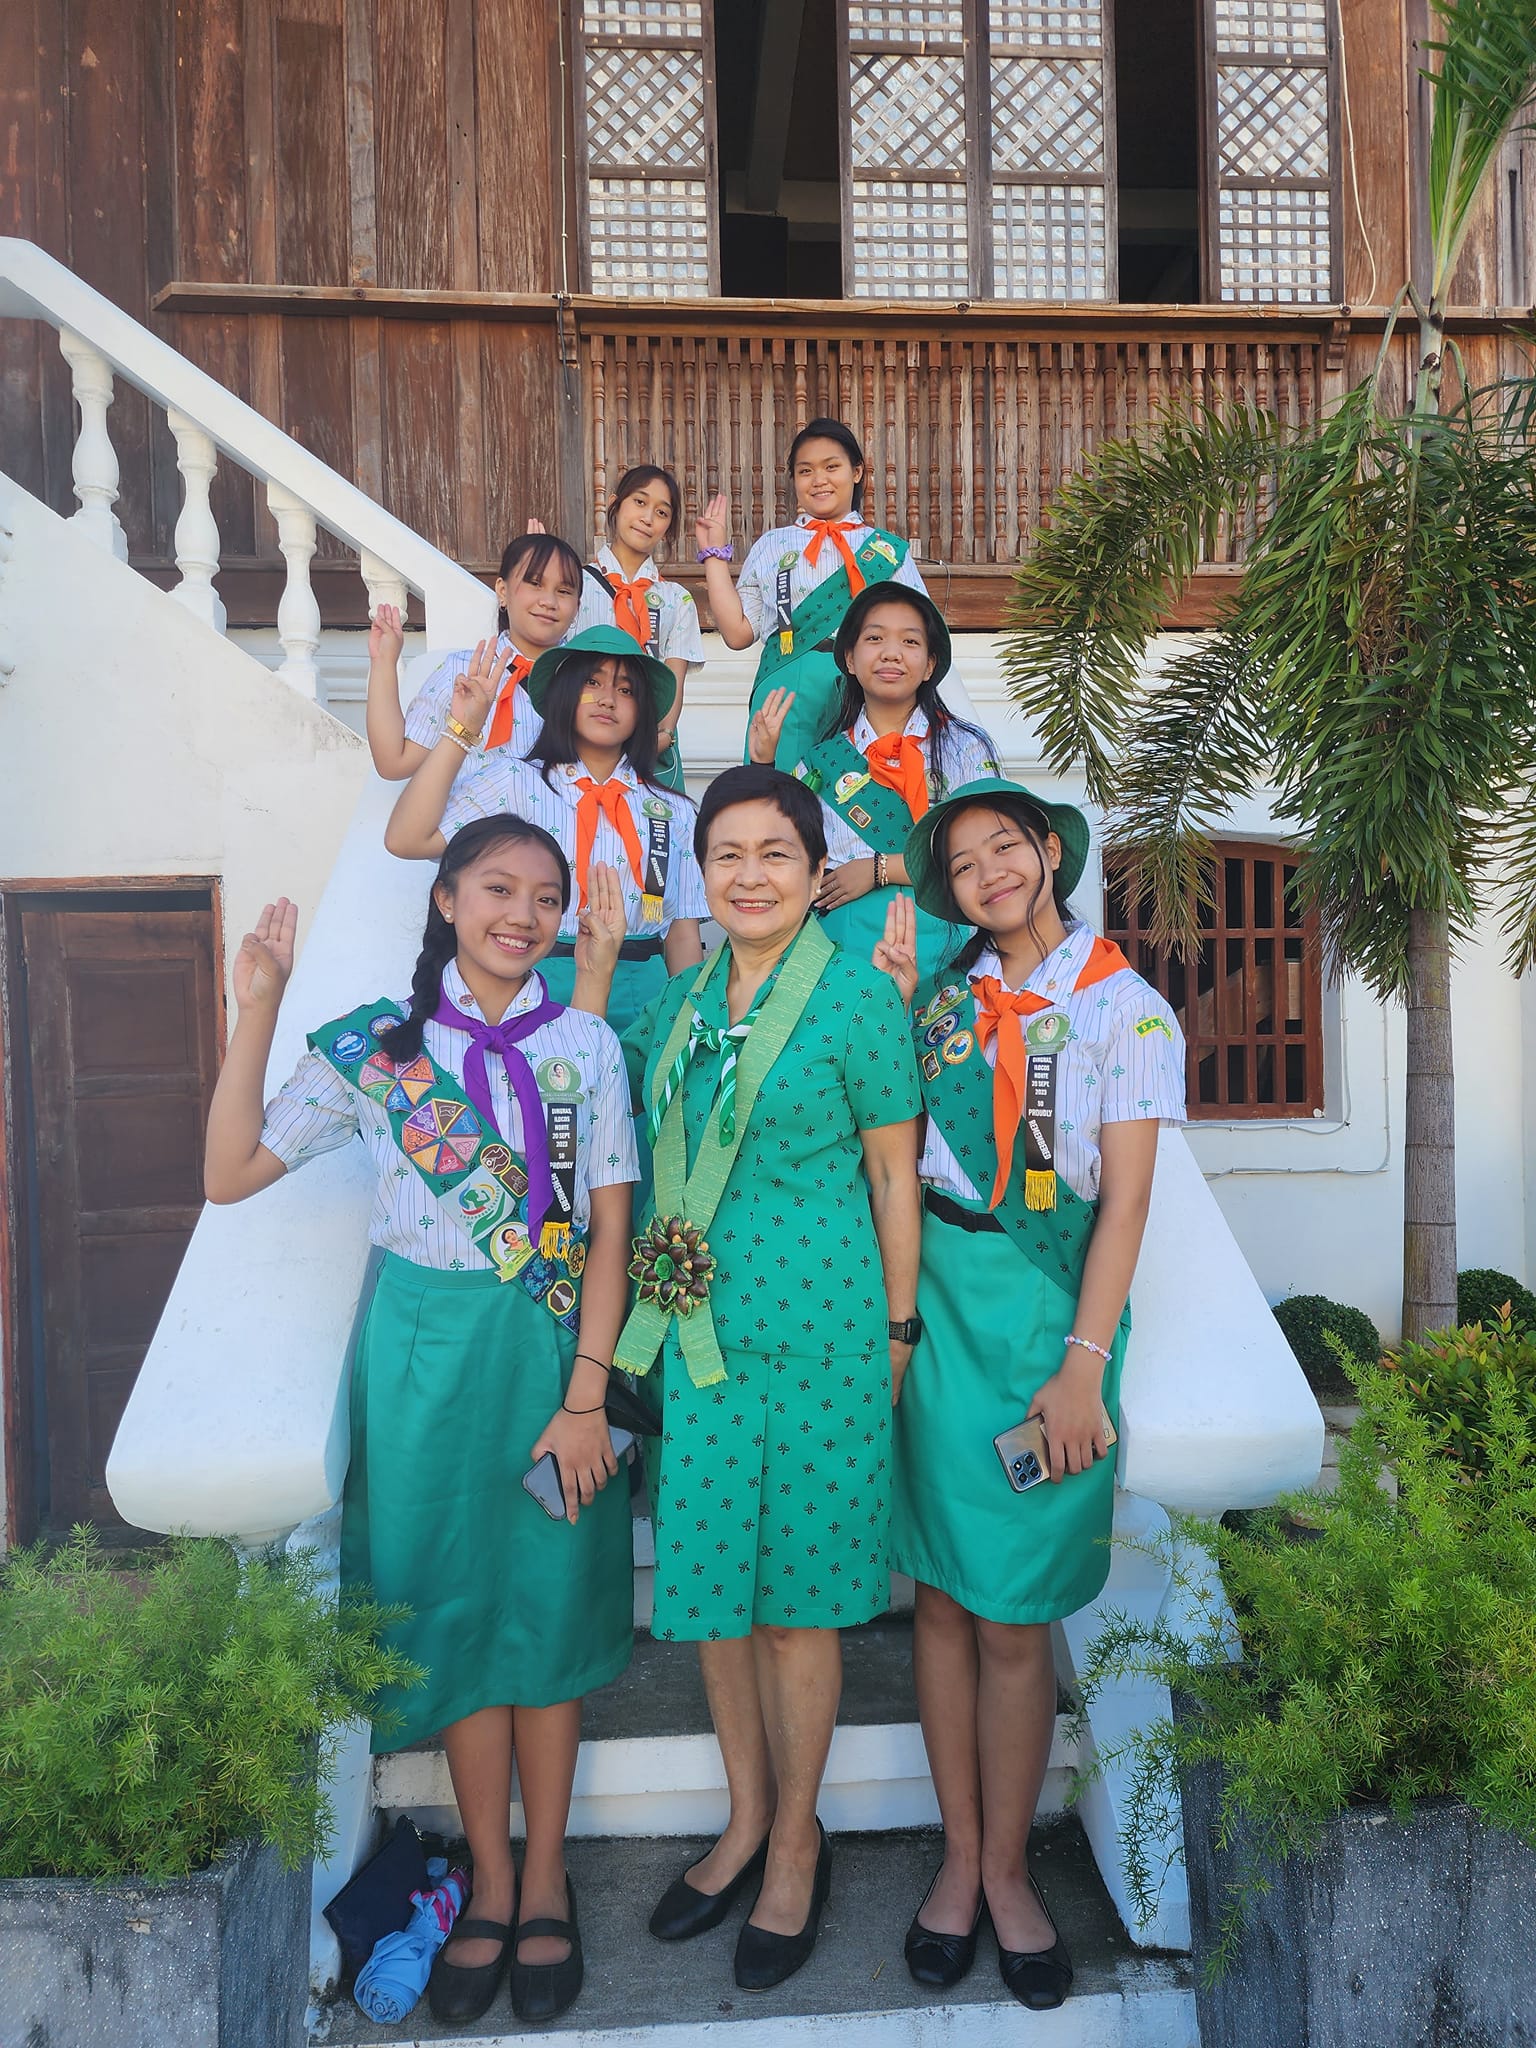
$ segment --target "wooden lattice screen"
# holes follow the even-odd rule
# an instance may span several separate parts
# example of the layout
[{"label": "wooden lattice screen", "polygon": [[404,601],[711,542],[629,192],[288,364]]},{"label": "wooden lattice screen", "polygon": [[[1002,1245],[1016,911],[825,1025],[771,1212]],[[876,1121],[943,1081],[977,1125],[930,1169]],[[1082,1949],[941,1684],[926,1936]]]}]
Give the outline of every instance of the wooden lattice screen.
[{"label": "wooden lattice screen", "polygon": [[1100,301],[1114,298],[1117,286],[1112,59],[1108,0],[991,0],[989,12],[992,297],[1014,300]]},{"label": "wooden lattice screen", "polygon": [[625,297],[680,298],[719,292],[712,31],[713,10],[702,0],[582,0],[580,12],[582,78],[578,104],[583,130],[582,222],[587,287],[597,293]]},{"label": "wooden lattice screen", "polygon": [[1215,847],[1214,905],[1202,907],[1199,951],[1185,961],[1156,949],[1144,935],[1151,921],[1150,903],[1134,899],[1112,861],[1105,866],[1105,930],[1140,973],[1166,996],[1186,1036],[1189,1116],[1196,1120],[1278,1119],[1310,1116],[1324,1107],[1321,948],[1316,915],[1301,908],[1297,886],[1300,855],[1274,845],[1221,841]]},{"label": "wooden lattice screen", "polygon": [[1332,245],[1335,175],[1330,67],[1330,0],[1205,0],[1209,136],[1207,221],[1218,299],[1279,304],[1330,303],[1337,299]]}]

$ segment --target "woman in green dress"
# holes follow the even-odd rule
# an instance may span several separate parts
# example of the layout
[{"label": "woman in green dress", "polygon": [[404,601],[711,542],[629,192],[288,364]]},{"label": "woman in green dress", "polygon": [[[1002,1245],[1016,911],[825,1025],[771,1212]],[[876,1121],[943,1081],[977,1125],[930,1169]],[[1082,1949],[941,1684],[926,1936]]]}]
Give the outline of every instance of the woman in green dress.
[{"label": "woman in green dress", "polygon": [[[1060,2005],[1071,1983],[1071,1961],[1028,1871],[1026,1847],[1054,1728],[1056,1693],[1049,1624],[1094,1600],[1108,1575],[1115,1464],[1106,1454],[1129,1325],[1128,1296],[1149,1204],[1159,1124],[1184,1119],[1183,1038],[1165,1000],[1067,908],[1088,856],[1089,830],[1081,812],[994,777],[957,790],[912,827],[905,860],[920,909],[977,928],[944,972],[919,992],[911,906],[896,902],[877,955],[910,999],[928,1117],[921,1167],[925,1212],[918,1302],[926,1333],[896,1413],[892,1564],[916,1580],[914,1659],[920,1717],[944,1827],[945,1858],[906,1935],[907,1966],[918,1983],[948,1988],[970,1969],[981,1911],[991,1911],[1005,1986],[1028,2007]],[[1011,1446],[1006,1463],[993,1440],[1036,1417],[1039,1442]]]},{"label": "woman in green dress", "polygon": [[736,1949],[736,1983],[757,1990],[784,1980],[810,1955],[827,1887],[831,1856],[815,1810],[841,1689],[840,1629],[875,1617],[887,1605],[888,1449],[892,1396],[910,1353],[920,1218],[916,1173],[919,1084],[899,997],[890,978],[833,945],[810,915],[825,863],[819,803],[803,785],[771,767],[743,766],[719,776],[702,799],[696,841],[710,912],[727,941],[697,969],[678,974],[624,1035],[638,1102],[650,1118],[656,1186],[631,1266],[639,1291],[615,1359],[641,1376],[661,1368],[663,1429],[652,1474],[656,1532],[654,1634],[697,1643],[732,1800],[723,1837],[668,1890],[650,1924],[661,1939],[682,1939],[718,1924],[743,1886],[762,1880]]},{"label": "woman in green dress", "polygon": [[[408,1610],[389,1640],[428,1672],[421,1688],[387,1695],[373,1747],[401,1748],[440,1732],[474,1866],[472,1900],[434,1964],[429,1995],[437,2018],[466,2022],[486,2010],[510,1964],[513,2012],[546,2020],[573,2002],[582,1982],[581,1949],[563,1855],[584,1694],[620,1674],[632,1653],[632,1570],[628,1486],[606,1484],[616,1469],[603,1407],[613,1344],[623,1319],[635,1150],[621,1047],[601,1019],[552,1002],[538,968],[553,946],[572,887],[568,865],[552,836],[520,818],[489,818],[463,827],[442,854],[408,999],[379,996],[314,1031],[293,1076],[263,1108],[263,1079],[294,948],[296,913],[285,901],[268,907],[232,969],[238,1017],[209,1112],[205,1176],[210,1201],[242,1201],[323,1153],[360,1139],[376,1181],[370,1235],[384,1257],[354,1358],[350,1389],[351,1452],[343,1500],[341,1576]],[[554,1454],[567,1519],[554,1520],[520,1482],[545,1453]],[[514,1754],[527,1830],[520,1892],[507,1836]]]}]

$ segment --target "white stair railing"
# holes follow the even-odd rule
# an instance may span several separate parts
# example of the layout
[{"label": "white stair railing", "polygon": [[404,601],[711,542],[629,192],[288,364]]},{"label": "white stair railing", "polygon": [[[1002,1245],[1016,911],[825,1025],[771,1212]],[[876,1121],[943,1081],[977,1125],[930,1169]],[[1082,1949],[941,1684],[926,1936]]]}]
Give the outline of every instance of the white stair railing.
[{"label": "white stair railing", "polygon": [[387,602],[404,609],[411,591],[422,599],[429,647],[469,645],[488,630],[491,594],[470,574],[33,243],[0,236],[0,317],[36,319],[53,326],[69,368],[80,422],[72,460],[77,526],[120,560],[128,560],[129,542],[116,512],[120,471],[107,420],[119,376],[165,411],[175,442],[184,495],[175,529],[176,599],[215,631],[224,631],[224,609],[214,586],[221,544],[209,493],[221,454],[264,484],[287,574],[277,620],[285,680],[310,699],[316,695],[316,655],[322,622],[309,571],[321,527],[357,553],[370,609]]}]

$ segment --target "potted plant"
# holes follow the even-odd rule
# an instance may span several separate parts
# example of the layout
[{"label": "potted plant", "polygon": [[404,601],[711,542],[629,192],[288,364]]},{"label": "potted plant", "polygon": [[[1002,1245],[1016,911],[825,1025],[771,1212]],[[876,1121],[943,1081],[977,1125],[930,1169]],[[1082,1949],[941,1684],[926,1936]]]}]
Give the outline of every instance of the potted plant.
[{"label": "potted plant", "polygon": [[[1131,1763],[1138,1794],[1127,1831],[1127,1865],[1138,1908],[1148,1915],[1162,1882],[1152,1857],[1181,1801],[1202,2038],[1252,2048],[1400,2048],[1401,2043],[1523,2040],[1536,1999],[1536,1954],[1526,1937],[1536,1895],[1536,1379],[1536,1341],[1504,1329],[1451,1332],[1405,1349],[1387,1369],[1351,1363],[1362,1412],[1342,1451],[1339,1490],[1217,1525],[1184,1520],[1169,1538],[1180,1622],[1110,1619],[1091,1647],[1081,1678],[1085,1703],[1107,1684],[1149,1679],[1171,1688],[1175,1711],[1133,1732],[1115,1759]],[[1309,1528],[1298,1529],[1286,1514],[1304,1501]]]},{"label": "potted plant", "polygon": [[329,1836],[327,1729],[368,1713],[382,1684],[409,1682],[415,1668],[379,1640],[393,1615],[358,1598],[334,1603],[321,1590],[313,1553],[240,1558],[216,1539],[172,1541],[134,1573],[119,1569],[83,1528],[51,1557],[39,1548],[0,1559],[0,2008],[8,2041],[155,2043],[155,2048],[289,2048],[302,2040],[308,1953],[309,1861]]}]

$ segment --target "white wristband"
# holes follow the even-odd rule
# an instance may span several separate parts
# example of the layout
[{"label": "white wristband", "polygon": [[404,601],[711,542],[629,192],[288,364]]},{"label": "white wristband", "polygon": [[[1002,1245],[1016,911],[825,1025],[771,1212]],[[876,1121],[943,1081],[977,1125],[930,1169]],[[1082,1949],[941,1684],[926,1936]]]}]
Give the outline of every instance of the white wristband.
[{"label": "white wristband", "polygon": [[1110,1351],[1086,1338],[1070,1333],[1065,1340],[1065,1345],[1080,1347],[1108,1362],[1111,1356]]}]

